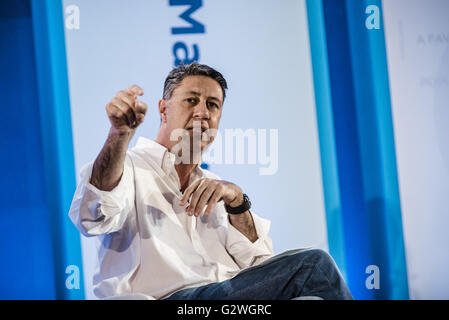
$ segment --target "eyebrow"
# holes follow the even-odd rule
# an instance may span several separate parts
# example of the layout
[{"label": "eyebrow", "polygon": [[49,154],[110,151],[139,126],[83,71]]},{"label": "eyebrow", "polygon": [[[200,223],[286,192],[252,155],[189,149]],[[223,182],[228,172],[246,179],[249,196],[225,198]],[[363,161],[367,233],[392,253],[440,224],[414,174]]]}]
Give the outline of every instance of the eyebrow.
[{"label": "eyebrow", "polygon": [[[201,94],[199,92],[193,91],[190,91],[186,92],[187,95],[190,94],[197,95],[195,96],[200,96]],[[208,99],[216,100],[217,101],[221,103],[220,99],[217,99],[219,98],[213,96],[209,96]]]}]

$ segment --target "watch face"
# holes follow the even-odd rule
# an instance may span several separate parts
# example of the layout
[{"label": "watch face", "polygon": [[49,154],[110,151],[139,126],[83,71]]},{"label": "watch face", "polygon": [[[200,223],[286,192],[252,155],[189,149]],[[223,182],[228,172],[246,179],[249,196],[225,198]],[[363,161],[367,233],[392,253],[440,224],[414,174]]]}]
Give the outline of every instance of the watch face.
[{"label": "watch face", "polygon": [[242,206],[246,207],[246,211],[247,210],[251,207],[251,202],[249,198],[245,193],[243,196],[244,197],[244,201],[242,205]]}]

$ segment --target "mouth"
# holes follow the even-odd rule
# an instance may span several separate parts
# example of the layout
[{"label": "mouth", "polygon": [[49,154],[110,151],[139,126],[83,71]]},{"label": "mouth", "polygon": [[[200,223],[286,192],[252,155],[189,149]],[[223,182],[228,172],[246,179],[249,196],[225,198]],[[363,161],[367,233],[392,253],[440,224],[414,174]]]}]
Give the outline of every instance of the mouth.
[{"label": "mouth", "polygon": [[[208,128],[204,126],[201,126],[201,128],[197,127],[199,128],[195,127],[195,129],[200,129],[203,134],[207,129],[208,131]],[[187,130],[192,130],[193,132],[194,128],[192,127],[188,127]]]}]

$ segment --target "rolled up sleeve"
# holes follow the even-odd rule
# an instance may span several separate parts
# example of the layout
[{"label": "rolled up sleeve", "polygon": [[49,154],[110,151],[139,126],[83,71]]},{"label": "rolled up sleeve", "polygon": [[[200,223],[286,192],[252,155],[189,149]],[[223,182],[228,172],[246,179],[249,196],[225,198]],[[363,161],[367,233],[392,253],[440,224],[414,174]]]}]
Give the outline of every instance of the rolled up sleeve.
[{"label": "rolled up sleeve", "polygon": [[273,252],[272,241],[268,234],[271,222],[268,220],[262,218],[251,212],[258,238],[255,242],[252,242],[229,222],[228,225],[228,231],[226,245],[226,249],[242,269],[247,267],[254,266],[273,256]]},{"label": "rolled up sleeve", "polygon": [[86,236],[92,236],[114,232],[121,229],[129,213],[134,207],[135,188],[134,183],[134,175],[131,160],[127,154],[125,161],[123,174],[118,185],[112,191],[101,191],[90,183],[93,166],[93,162],[86,165],[81,171],[80,178],[71,206],[69,213],[69,217],[80,232]]}]

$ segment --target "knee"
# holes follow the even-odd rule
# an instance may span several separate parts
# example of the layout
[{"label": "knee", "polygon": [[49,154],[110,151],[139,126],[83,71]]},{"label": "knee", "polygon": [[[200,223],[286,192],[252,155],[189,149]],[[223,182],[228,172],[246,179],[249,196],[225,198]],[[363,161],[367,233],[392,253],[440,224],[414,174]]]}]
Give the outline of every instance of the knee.
[{"label": "knee", "polygon": [[303,257],[308,263],[313,264],[317,264],[329,266],[333,266],[334,262],[331,256],[325,251],[321,249],[311,249],[306,251],[302,252],[304,255]]}]

